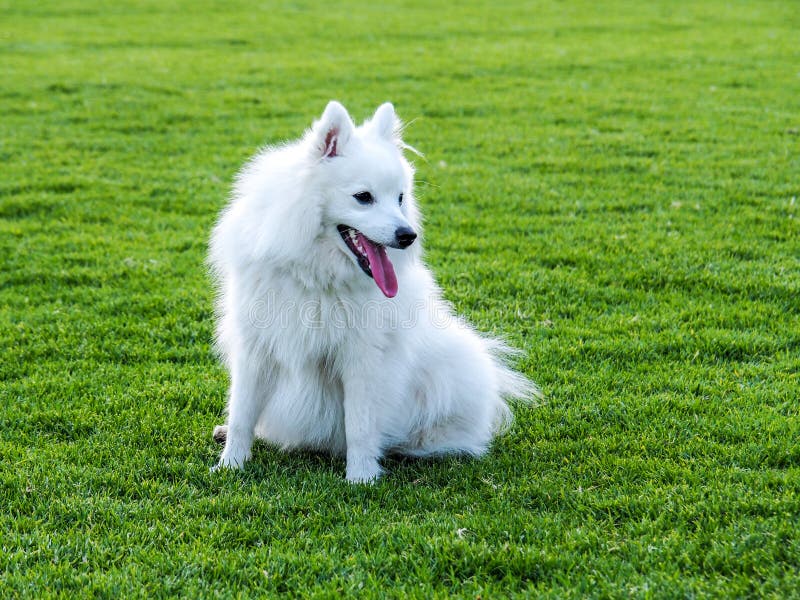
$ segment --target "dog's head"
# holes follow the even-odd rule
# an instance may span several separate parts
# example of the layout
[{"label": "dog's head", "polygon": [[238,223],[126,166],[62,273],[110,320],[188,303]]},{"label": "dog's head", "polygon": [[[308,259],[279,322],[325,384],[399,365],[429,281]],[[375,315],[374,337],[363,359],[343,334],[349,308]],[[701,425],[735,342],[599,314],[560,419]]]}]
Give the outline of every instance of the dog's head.
[{"label": "dog's head", "polygon": [[413,245],[419,233],[419,217],[413,196],[413,169],[401,152],[405,147],[400,137],[400,124],[392,104],[386,103],[379,107],[372,118],[356,128],[347,111],[339,102],[332,101],[306,136],[312,156],[314,188],[324,196],[322,219],[323,232],[352,263],[354,267],[373,279],[385,296],[391,298],[397,294],[398,284],[393,261],[406,259],[403,253],[414,252],[418,249],[405,250]]}]

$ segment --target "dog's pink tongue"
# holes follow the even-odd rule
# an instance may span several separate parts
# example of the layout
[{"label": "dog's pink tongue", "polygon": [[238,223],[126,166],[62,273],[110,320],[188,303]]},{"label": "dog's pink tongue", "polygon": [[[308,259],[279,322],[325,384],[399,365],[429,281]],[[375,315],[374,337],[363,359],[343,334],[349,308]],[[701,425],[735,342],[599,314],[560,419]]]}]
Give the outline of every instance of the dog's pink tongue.
[{"label": "dog's pink tongue", "polygon": [[366,250],[371,272],[376,283],[386,297],[391,298],[397,294],[398,286],[396,277],[393,266],[386,253],[385,247],[375,244],[360,233],[359,234],[360,242]]}]

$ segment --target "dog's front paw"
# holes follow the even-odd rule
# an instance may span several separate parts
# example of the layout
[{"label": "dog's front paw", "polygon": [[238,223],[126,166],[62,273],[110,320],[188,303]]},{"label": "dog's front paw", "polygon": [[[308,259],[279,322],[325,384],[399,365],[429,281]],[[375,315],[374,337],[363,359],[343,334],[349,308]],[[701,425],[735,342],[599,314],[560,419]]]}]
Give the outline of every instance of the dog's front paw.
[{"label": "dog's front paw", "polygon": [[346,480],[351,483],[371,484],[376,482],[383,472],[376,459],[368,457],[352,458],[348,457],[346,471]]},{"label": "dog's front paw", "polygon": [[226,448],[217,464],[211,468],[211,472],[216,472],[222,469],[226,469],[239,470],[243,468],[245,463],[250,457],[250,452],[231,452]]},{"label": "dog's front paw", "polygon": [[218,463],[209,468],[210,473],[215,473],[222,470],[226,468],[227,467],[220,462],[218,462]]},{"label": "dog's front paw", "polygon": [[237,470],[241,470],[244,466],[244,462],[228,461],[221,459],[218,463],[210,468],[210,472],[213,473],[220,471],[224,469]]}]

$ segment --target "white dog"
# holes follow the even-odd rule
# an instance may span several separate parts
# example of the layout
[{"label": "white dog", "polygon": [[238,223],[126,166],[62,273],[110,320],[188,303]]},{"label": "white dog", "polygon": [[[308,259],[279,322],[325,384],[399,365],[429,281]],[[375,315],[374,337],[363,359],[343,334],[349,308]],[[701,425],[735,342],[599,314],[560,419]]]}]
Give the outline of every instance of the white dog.
[{"label": "white dog", "polygon": [[262,150],[245,166],[237,178],[231,202],[223,212],[211,236],[210,261],[218,286],[217,345],[231,376],[227,426],[216,427],[214,438],[225,443],[218,467],[241,467],[250,457],[254,436],[285,448],[305,447],[345,456],[348,482],[371,482],[381,475],[380,459],[386,452],[423,456],[451,453],[481,454],[511,414],[503,398],[536,395],[535,385],[502,364],[503,345],[481,336],[453,315],[421,258],[420,219],[413,193],[413,169],[401,153],[405,148],[393,106],[386,102],[361,126],[356,128],[343,105],[330,101],[319,121],[297,142]]}]

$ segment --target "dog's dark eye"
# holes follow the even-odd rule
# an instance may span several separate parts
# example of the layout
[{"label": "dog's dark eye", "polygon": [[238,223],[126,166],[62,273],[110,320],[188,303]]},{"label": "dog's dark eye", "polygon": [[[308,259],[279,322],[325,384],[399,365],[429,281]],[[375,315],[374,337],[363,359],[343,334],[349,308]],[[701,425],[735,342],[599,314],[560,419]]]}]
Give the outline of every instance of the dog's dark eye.
[{"label": "dog's dark eye", "polygon": [[400,193],[398,200],[399,205],[402,205],[403,201],[403,193]]},{"label": "dog's dark eye", "polygon": [[364,204],[370,204],[374,202],[374,199],[371,193],[366,191],[365,191],[354,194],[353,196],[359,203]]}]

